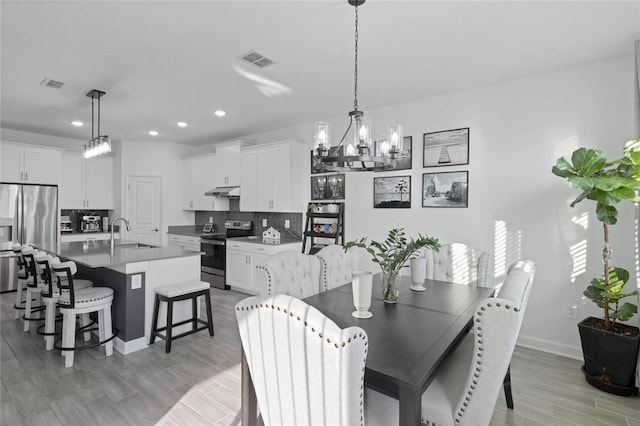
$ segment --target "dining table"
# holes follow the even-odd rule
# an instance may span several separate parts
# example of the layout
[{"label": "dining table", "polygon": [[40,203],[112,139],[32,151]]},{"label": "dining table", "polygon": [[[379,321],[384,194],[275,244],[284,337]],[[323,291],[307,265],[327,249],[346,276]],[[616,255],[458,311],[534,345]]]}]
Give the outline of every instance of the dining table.
[{"label": "dining table", "polygon": [[[471,328],[476,307],[480,301],[493,295],[495,289],[434,280],[424,280],[425,291],[412,291],[410,277],[401,275],[400,291],[397,303],[385,303],[382,297],[380,274],[374,275],[372,300],[369,310],[373,315],[367,319],[359,319],[352,316],[354,309],[351,283],[302,299],[308,304],[314,307],[342,328],[357,326],[365,330],[368,337],[368,351],[365,370],[365,386],[399,400],[399,425],[421,425],[422,394],[436,375],[440,366]],[[242,425],[255,425],[257,421],[257,402],[244,352],[242,358]]]}]

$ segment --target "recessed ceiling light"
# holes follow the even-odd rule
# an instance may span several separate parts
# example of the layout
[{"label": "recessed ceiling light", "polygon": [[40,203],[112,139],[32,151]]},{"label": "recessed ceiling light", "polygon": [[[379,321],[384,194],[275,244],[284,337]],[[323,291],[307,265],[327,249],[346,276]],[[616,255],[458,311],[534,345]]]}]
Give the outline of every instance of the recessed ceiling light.
[{"label": "recessed ceiling light", "polygon": [[214,114],[219,117],[224,117],[226,114],[226,112],[222,110],[216,110],[215,109]]},{"label": "recessed ceiling light", "polygon": [[70,121],[70,124],[76,127],[80,127],[84,125],[85,124],[81,121],[73,120],[75,121]]},{"label": "recessed ceiling light", "polygon": [[149,135],[153,136],[157,136],[159,133],[159,132],[155,130],[152,130],[148,131]]},{"label": "recessed ceiling light", "polygon": [[177,121],[177,126],[183,128],[188,126],[188,123],[187,123],[183,121],[179,121],[178,123]]}]

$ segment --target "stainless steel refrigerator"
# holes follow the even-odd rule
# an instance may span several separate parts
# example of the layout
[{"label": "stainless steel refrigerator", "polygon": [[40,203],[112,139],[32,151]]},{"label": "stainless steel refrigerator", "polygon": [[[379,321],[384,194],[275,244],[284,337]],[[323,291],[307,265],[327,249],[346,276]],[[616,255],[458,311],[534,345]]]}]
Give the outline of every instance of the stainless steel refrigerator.
[{"label": "stainless steel refrigerator", "polygon": [[[11,243],[56,245],[58,238],[58,187],[53,185],[39,185],[0,183],[0,218],[5,226],[6,231],[3,246],[8,251]],[[14,267],[16,260],[2,256],[0,268],[2,272],[0,279],[0,292],[7,291],[15,289],[16,283]],[[10,229],[6,229],[11,222]]]}]

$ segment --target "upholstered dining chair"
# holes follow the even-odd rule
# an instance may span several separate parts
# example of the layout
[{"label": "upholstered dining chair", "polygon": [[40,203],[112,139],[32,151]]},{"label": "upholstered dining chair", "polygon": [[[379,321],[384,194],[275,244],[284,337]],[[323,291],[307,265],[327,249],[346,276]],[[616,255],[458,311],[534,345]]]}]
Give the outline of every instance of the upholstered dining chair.
[{"label": "upholstered dining chair", "polygon": [[427,265],[426,278],[462,284],[470,284],[476,282],[479,287],[488,287],[488,278],[489,254],[466,244],[460,243],[451,243],[449,244],[442,244],[438,252],[430,249],[425,250],[427,261]]},{"label": "upholstered dining chair", "polygon": [[318,257],[320,264],[320,286],[322,291],[326,291],[331,289],[352,282],[352,265],[351,254],[345,251],[342,245],[330,244],[320,250],[314,255]]},{"label": "upholstered dining chair", "polygon": [[255,275],[261,289],[266,289],[267,295],[281,294],[285,294],[300,298],[304,298],[316,294],[320,292],[320,261],[316,256],[303,254],[298,252],[290,251],[283,251],[270,256],[259,264],[256,267]]},{"label": "upholstered dining chair", "polygon": [[279,294],[272,296],[258,296],[245,299],[236,305],[236,313],[242,345],[254,387],[259,409],[265,425],[363,425],[363,389],[368,340],[366,332],[359,327],[354,326],[342,329],[316,309],[291,296]]},{"label": "upholstered dining chair", "polygon": [[[535,264],[531,261],[519,261],[511,269],[504,283],[499,297],[487,298],[478,305],[474,318],[473,332],[466,337],[439,369],[437,375],[422,395],[422,423],[428,425],[489,425],[497,399],[505,377],[508,371],[511,358],[516,342],[531,289],[535,271]],[[367,425],[386,425],[397,424],[398,412],[398,401],[367,388],[365,399]]]}]

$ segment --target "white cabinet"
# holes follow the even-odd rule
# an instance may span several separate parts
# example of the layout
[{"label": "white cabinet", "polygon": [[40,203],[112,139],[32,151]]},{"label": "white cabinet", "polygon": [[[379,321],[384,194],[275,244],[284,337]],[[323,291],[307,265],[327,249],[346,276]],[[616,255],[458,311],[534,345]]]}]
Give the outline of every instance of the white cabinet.
[{"label": "white cabinet", "polygon": [[178,247],[186,250],[199,251],[201,250],[199,237],[194,237],[176,234],[168,234],[168,245]]},{"label": "white cabinet", "polygon": [[236,186],[240,185],[240,142],[229,143],[216,145],[216,153],[218,161],[218,166],[216,172],[216,180],[219,186]]},{"label": "white cabinet", "polygon": [[220,185],[217,180],[218,160],[216,155],[201,156],[185,158],[182,162],[182,206],[183,210],[225,211],[229,209],[229,198],[206,196],[203,193]]},{"label": "white cabinet", "polygon": [[226,284],[230,285],[233,289],[253,294],[266,295],[269,289],[262,287],[255,277],[256,266],[268,257],[281,251],[301,251],[302,243],[298,242],[278,245],[267,245],[258,243],[238,242],[228,238],[226,248]]},{"label": "white cabinet", "polygon": [[110,210],[114,208],[114,161],[112,157],[99,157],[85,160],[80,154],[72,153],[63,153],[62,158],[61,180],[59,190],[59,204],[61,209],[93,209]]},{"label": "white cabinet", "polygon": [[241,188],[240,211],[281,212],[304,212],[308,191],[306,187],[308,172],[308,152],[305,145],[294,141],[288,141],[247,149],[241,153]]},{"label": "white cabinet", "polygon": [[13,182],[43,184],[58,184],[60,180],[60,166],[61,150],[28,145],[0,142],[0,180],[4,182]]},{"label": "white cabinet", "polygon": [[255,150],[250,150],[241,152],[241,176],[240,187],[241,193],[239,203],[240,211],[251,211],[249,212],[259,211],[258,196],[258,152]]}]

